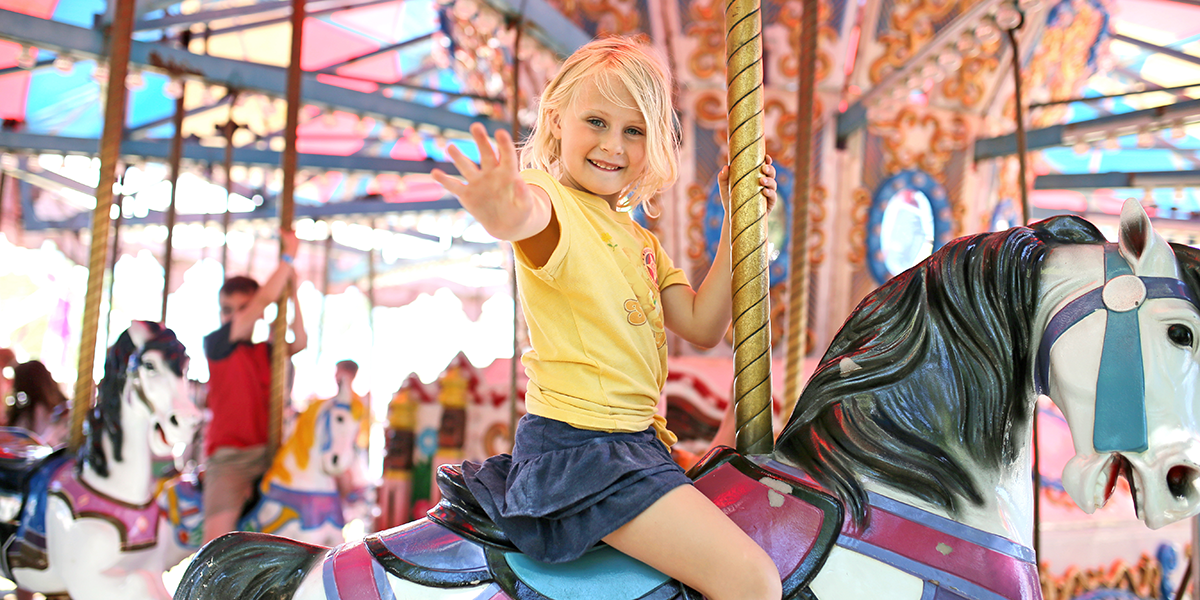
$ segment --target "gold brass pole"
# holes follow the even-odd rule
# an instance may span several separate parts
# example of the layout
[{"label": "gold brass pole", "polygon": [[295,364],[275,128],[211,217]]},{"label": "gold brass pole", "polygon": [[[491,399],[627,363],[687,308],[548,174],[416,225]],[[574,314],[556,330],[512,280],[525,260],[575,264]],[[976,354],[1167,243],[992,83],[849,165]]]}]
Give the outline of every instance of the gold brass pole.
[{"label": "gold brass pole", "polygon": [[84,442],[83,422],[92,406],[94,386],[94,368],[97,332],[110,229],[112,194],[123,131],[127,97],[125,84],[131,47],[135,0],[116,0],[114,18],[108,32],[109,56],[104,121],[100,146],[100,174],[96,192],[96,204],[93,214],[92,232],[89,259],[89,273],[81,332],[77,374],[70,419],[69,446],[72,451],[77,451]]},{"label": "gold brass pole", "polygon": [[725,16],[726,32],[731,209],[732,277],[735,380],[736,448],[744,454],[767,454],[773,450],[772,406],[770,371],[769,283],[766,244],[766,205],[758,180],[766,156],[763,132],[763,74],[760,6],[758,0],[735,0],[727,4]]},{"label": "gold brass pole", "polygon": [[799,37],[800,59],[795,176],[795,186],[792,207],[789,265],[785,394],[783,400],[783,416],[790,416],[801,389],[802,370],[806,353],[810,267],[809,262],[809,206],[811,199],[813,175],[812,155],[815,87],[817,53],[819,0],[803,0]]},{"label": "gold brass pole", "polygon": [[[301,57],[303,26],[305,15],[305,0],[293,0],[291,46],[287,82],[287,108],[285,134],[285,147],[282,158],[283,183],[279,200],[280,229],[291,231],[294,218],[294,193],[297,158],[297,133],[301,95]],[[278,450],[282,435],[282,423],[285,400],[285,386],[287,363],[290,359],[286,338],[287,324],[287,303],[293,285],[287,284],[284,288],[278,303],[277,315],[273,325],[274,340],[272,362],[272,383],[268,441],[268,452],[273,456]]]}]

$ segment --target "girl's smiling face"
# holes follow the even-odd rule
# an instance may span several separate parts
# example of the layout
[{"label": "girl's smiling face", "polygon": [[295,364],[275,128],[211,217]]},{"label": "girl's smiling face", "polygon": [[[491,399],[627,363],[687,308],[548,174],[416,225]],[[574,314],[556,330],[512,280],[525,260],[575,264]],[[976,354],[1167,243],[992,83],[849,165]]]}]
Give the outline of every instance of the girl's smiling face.
[{"label": "girl's smiling face", "polygon": [[609,94],[605,94],[596,82],[602,78],[592,78],[583,83],[569,108],[554,114],[551,121],[552,135],[561,142],[560,159],[563,170],[561,181],[565,186],[604,198],[615,211],[624,192],[628,193],[628,187],[643,176],[646,159],[646,122],[631,93],[617,82],[610,86]]}]

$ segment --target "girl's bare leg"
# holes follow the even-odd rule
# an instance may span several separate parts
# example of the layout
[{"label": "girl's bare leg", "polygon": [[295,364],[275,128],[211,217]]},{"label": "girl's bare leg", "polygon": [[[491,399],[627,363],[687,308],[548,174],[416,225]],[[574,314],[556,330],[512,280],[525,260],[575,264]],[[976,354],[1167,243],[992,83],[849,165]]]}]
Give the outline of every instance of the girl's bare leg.
[{"label": "girl's bare leg", "polygon": [[770,557],[702,493],[690,484],[672,490],[631,521],[604,538],[610,546],[649,565],[699,591],[710,600],[778,600],[782,593],[778,569]]}]

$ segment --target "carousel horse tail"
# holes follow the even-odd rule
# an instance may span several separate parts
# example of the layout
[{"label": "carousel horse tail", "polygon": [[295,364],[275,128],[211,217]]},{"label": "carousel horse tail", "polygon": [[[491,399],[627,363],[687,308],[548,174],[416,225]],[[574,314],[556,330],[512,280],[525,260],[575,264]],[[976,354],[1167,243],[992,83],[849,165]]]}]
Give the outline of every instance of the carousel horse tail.
[{"label": "carousel horse tail", "polygon": [[329,548],[267,534],[243,532],[234,532],[220,537],[205,545],[188,566],[175,593],[175,600],[212,600],[234,598],[241,600],[272,600],[291,597],[308,572],[325,554]]}]

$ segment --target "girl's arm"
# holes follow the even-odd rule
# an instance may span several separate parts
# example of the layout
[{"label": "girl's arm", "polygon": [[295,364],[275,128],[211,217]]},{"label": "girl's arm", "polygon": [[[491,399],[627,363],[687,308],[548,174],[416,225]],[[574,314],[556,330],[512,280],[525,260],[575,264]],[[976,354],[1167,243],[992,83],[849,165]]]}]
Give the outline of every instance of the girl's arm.
[{"label": "girl's arm", "polygon": [[516,152],[512,138],[508,132],[501,130],[496,133],[494,150],[482,124],[476,123],[469,128],[479,150],[481,160],[478,166],[454,146],[450,147],[449,154],[465,183],[435,168],[430,175],[449,192],[457,196],[463,206],[492,236],[502,240],[520,242],[522,249],[533,261],[544,263],[558,242],[558,227],[548,195],[538,187],[527,185],[520,177]]},{"label": "girl's arm", "polygon": [[[725,213],[716,255],[704,280],[696,290],[686,285],[673,285],[662,290],[662,300],[666,327],[687,341],[703,348],[715,347],[727,332],[732,314],[729,199],[729,169],[726,165],[718,175],[718,182]],[[775,169],[769,155],[761,170],[759,182],[763,187],[762,193],[767,202],[768,213],[773,207],[776,197]]]}]

